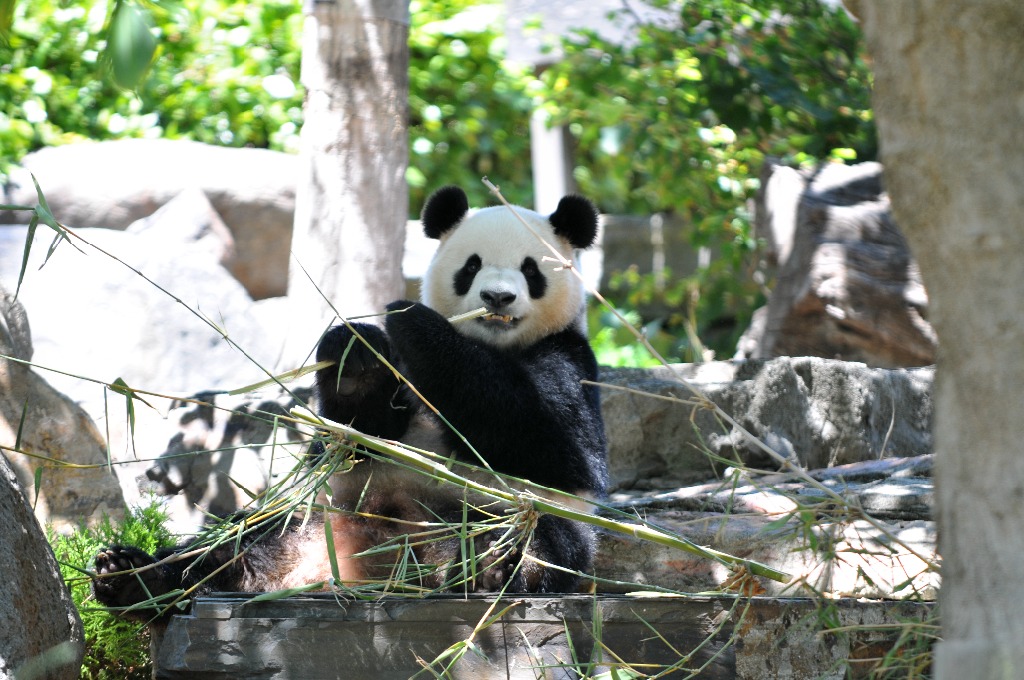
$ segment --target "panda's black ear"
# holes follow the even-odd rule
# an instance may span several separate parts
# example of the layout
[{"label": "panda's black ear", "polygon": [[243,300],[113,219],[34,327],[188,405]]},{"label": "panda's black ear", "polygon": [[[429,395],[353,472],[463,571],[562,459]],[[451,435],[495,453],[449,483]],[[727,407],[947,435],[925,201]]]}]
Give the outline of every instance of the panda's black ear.
[{"label": "panda's black ear", "polygon": [[592,202],[580,195],[569,195],[562,198],[559,202],[555,212],[548,218],[554,229],[556,234],[565,238],[576,248],[584,249],[592,245],[596,239],[598,224],[598,211]]},{"label": "panda's black ear", "polygon": [[421,216],[421,220],[426,236],[433,239],[438,239],[446,232],[458,224],[469,210],[468,200],[466,194],[460,187],[452,185],[443,187],[435,191],[426,201]]}]

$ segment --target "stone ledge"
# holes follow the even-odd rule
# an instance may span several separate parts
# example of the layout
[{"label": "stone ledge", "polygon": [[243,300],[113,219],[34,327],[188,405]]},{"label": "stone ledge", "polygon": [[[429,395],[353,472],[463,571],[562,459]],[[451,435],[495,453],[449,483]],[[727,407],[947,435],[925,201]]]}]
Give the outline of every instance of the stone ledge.
[{"label": "stone ledge", "polygon": [[[629,663],[667,665],[679,662],[681,654],[694,653],[686,668],[706,666],[700,678],[754,680],[769,677],[805,678],[845,678],[845,659],[859,672],[864,672],[893,645],[901,629],[897,624],[925,620],[933,608],[929,603],[833,600],[832,626],[864,626],[848,633],[822,635],[817,614],[823,603],[807,599],[704,597],[518,596],[497,605],[496,613],[515,602],[496,623],[479,631],[473,640],[481,654],[469,652],[451,668],[452,678],[497,678],[578,677],[568,665],[577,660],[601,659],[602,647],[594,644],[594,613],[600,612],[600,637],[606,662],[614,654]],[[164,635],[157,658],[156,678],[336,678],[378,680],[405,679],[423,670],[417,659],[433,660],[453,643],[467,639],[479,622],[491,616],[492,597],[441,596],[424,599],[387,598],[372,602],[343,602],[328,594],[250,603],[247,595],[224,594],[197,600],[191,615],[174,617]]]},{"label": "stone ledge", "polygon": [[[722,480],[665,491],[622,491],[612,494],[609,505],[684,537],[697,544],[765,564],[791,574],[821,592],[836,596],[935,599],[939,585],[939,574],[924,561],[936,562],[936,527],[931,515],[934,497],[931,473],[933,454],[906,458],[869,461],[809,472],[809,476],[846,500],[849,508],[837,508],[828,494],[791,474],[751,475],[741,472]],[[715,591],[730,576],[726,567],[685,552],[608,531],[602,535],[595,566],[598,577],[614,582],[601,587],[606,592],[623,592],[644,583],[687,592]],[[792,587],[762,578],[767,594],[790,595],[799,592]]]}]

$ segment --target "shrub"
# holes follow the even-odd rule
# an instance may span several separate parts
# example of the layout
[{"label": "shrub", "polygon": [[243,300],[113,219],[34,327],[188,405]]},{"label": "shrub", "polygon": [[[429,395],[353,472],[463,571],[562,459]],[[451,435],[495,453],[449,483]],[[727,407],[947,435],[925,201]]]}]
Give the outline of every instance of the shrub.
[{"label": "shrub", "polygon": [[152,666],[149,651],[149,636],[145,626],[120,618],[93,603],[88,577],[84,575],[97,551],[113,543],[132,545],[151,553],[161,547],[173,545],[176,541],[164,526],[167,516],[159,503],[155,501],[149,505],[131,510],[123,522],[115,523],[106,516],[94,527],[82,525],[70,535],[57,535],[50,531],[48,537],[83,623],[86,645],[81,677],[97,680],[146,679],[151,678]]}]

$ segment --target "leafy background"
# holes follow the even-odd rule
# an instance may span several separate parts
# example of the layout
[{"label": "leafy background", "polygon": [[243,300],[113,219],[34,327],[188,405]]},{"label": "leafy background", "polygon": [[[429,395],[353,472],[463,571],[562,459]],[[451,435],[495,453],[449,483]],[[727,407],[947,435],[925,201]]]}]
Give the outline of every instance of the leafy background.
[{"label": "leafy background", "polygon": [[[479,177],[497,178],[510,201],[532,204],[528,127],[531,110],[542,106],[555,124],[566,125],[575,143],[574,178],[582,192],[595,200],[603,212],[670,216],[686,230],[694,247],[707,247],[715,256],[695,272],[678,272],[663,278],[622,271],[608,295],[640,324],[667,358],[687,360],[729,356],[765,290],[749,208],[763,159],[773,155],[798,165],[873,160],[878,152],[870,101],[871,80],[858,28],[841,7],[816,0],[706,0],[698,3],[646,0],[665,20],[644,23],[625,3],[618,19],[636,24],[635,40],[615,44],[590,31],[573,32],[563,43],[564,60],[541,72],[505,61],[503,5],[495,0],[412,0],[410,46],[410,216],[417,215],[429,190],[451,182],[466,187],[474,205],[490,201]],[[7,43],[0,46],[0,174],[32,149],[84,139],[139,137],[187,138],[215,144],[295,151],[302,119],[302,89],[298,82],[302,20],[299,0],[0,1],[0,12],[13,11]],[[593,310],[594,346],[605,363],[647,364],[613,318]],[[111,54],[143,33],[152,36],[153,64],[131,91],[116,85],[142,73],[112,67]],[[140,31],[138,21],[150,21],[151,29]]]}]

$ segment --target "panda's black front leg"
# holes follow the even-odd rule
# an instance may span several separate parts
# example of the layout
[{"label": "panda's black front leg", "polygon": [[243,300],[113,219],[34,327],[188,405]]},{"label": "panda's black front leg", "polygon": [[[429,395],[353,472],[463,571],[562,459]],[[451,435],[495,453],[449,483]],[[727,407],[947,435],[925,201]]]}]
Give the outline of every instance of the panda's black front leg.
[{"label": "panda's black front leg", "polygon": [[[559,565],[572,572],[591,573],[596,544],[594,528],[582,523],[545,514],[539,520],[528,545],[524,540],[502,546],[502,531],[496,530],[477,536],[474,547],[476,561],[468,590],[475,592],[496,592],[504,589],[516,593],[571,593],[580,591],[581,577],[576,573],[548,567],[532,560],[531,556],[546,563]],[[453,572],[453,583],[459,574]]]},{"label": "panda's black front leg", "polygon": [[378,327],[366,324],[352,324],[351,328],[345,325],[334,326],[322,339],[317,350],[317,361],[335,361],[335,365],[317,371],[316,383],[320,414],[330,420],[350,425],[364,433],[390,439],[399,438],[407,429],[410,411],[400,390],[401,384],[391,370],[378,358],[378,354],[390,363],[397,362],[385,332]]},{"label": "panda's black front leg", "polygon": [[587,524],[551,515],[542,515],[539,520],[519,568],[511,578],[508,590],[514,592],[557,593],[578,592],[582,578],[577,574],[544,566],[528,558],[532,555],[545,562],[561,566],[574,572],[591,573],[596,546],[595,530]]}]

